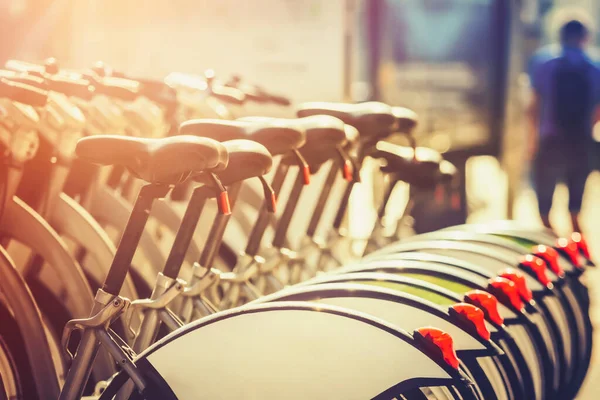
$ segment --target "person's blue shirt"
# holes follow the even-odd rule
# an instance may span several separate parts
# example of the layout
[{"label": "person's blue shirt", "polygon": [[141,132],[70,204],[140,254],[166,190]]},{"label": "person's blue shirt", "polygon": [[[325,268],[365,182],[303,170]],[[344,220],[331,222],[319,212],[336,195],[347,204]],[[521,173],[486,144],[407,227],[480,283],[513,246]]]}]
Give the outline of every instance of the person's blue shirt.
[{"label": "person's blue shirt", "polygon": [[[542,48],[535,53],[530,60],[528,70],[529,75],[532,87],[538,96],[541,108],[540,113],[540,120],[539,133],[541,138],[556,137],[562,134],[555,125],[553,113],[555,103],[554,94],[554,86],[553,77],[560,58],[565,57],[568,62],[577,63],[588,63],[593,67],[588,69],[592,75],[589,80],[593,85],[593,89],[595,105],[600,104],[600,70],[598,60],[597,52],[594,48],[586,51],[579,48],[570,47],[566,47],[559,44],[554,44]],[[588,133],[591,137],[594,115],[589,115],[589,124],[590,130]]]}]

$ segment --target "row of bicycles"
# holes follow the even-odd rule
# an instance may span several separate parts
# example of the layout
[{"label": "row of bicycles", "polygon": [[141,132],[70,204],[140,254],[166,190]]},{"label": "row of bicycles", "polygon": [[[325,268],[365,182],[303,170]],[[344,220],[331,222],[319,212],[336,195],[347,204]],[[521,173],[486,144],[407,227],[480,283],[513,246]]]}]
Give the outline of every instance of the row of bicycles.
[{"label": "row of bicycles", "polygon": [[[560,238],[551,231],[510,221],[455,226],[431,233],[404,235],[412,204],[425,197],[455,196],[457,170],[436,151],[417,146],[412,136],[418,117],[408,109],[375,102],[353,104],[317,102],[294,105],[287,99],[236,77],[222,81],[211,72],[201,75],[174,73],[162,80],[138,79],[100,63],[85,71],[62,68],[54,59],[38,64],[10,60],[0,71],[0,140],[3,149],[0,201],[0,399],[345,399],[438,399],[575,399],[590,364],[593,335],[584,270],[593,266],[586,242],[580,233]],[[242,116],[247,104],[284,108],[295,117]],[[375,224],[368,238],[354,236],[348,226],[362,214],[374,215]],[[401,204],[393,194],[398,187],[409,187],[407,204]],[[376,207],[356,197],[358,191],[370,193]],[[399,144],[399,137],[409,138],[407,147]]]}]

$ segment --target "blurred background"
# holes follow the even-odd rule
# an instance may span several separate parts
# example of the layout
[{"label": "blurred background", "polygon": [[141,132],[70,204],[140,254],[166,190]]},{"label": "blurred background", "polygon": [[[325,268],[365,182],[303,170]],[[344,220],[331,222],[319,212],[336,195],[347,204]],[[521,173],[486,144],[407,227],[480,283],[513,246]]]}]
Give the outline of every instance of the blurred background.
[{"label": "blurred background", "polygon": [[[34,61],[56,56],[61,65],[77,68],[89,67],[98,60],[134,76],[163,77],[172,71],[200,73],[211,67],[222,78],[237,74],[252,82],[262,84],[297,101],[347,101],[378,100],[413,108],[420,116],[420,144],[435,147],[465,172],[464,186],[466,195],[460,213],[435,209],[442,219],[475,217],[479,214],[499,218],[512,216],[523,192],[528,166],[523,163],[525,133],[522,121],[524,105],[528,96],[528,82],[524,72],[528,58],[536,48],[552,39],[551,18],[557,8],[576,5],[588,11],[594,20],[600,16],[597,0],[257,0],[250,2],[231,0],[174,0],[148,3],[142,0],[3,0],[0,4],[0,62],[12,58]],[[475,171],[482,171],[499,191],[492,197],[486,185],[472,184]],[[286,113],[283,108],[269,113]]]},{"label": "blurred background", "polygon": [[[553,18],[559,8],[578,6],[596,22],[600,17],[600,0],[180,0],[158,1],[136,0],[1,0],[0,5],[0,63],[12,58],[41,63],[46,57],[56,57],[62,67],[85,68],[100,60],[133,76],[161,78],[174,71],[200,74],[208,68],[225,78],[235,74],[289,97],[294,101],[354,101],[377,100],[414,109],[420,116],[418,131],[419,144],[437,148],[463,172],[460,208],[422,202],[414,211],[419,230],[428,230],[465,220],[478,221],[511,217],[539,223],[535,196],[529,185],[529,166],[526,160],[524,110],[530,95],[529,83],[525,71],[529,57],[540,46],[553,41]],[[596,171],[590,176],[584,201],[583,222],[594,253],[600,252],[600,232],[595,221],[600,221],[600,174]],[[560,186],[551,218],[559,230],[567,228],[566,188]],[[594,383],[588,383],[580,398],[598,398]],[[596,358],[589,382],[600,376],[600,356]],[[291,114],[292,110],[278,108],[268,113]],[[600,278],[594,271],[589,278]]]}]

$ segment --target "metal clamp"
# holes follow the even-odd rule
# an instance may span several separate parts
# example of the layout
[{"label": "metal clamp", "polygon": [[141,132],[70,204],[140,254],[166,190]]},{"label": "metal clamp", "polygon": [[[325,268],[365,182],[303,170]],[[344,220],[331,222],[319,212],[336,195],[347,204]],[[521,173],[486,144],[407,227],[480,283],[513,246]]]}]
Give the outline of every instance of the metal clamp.
[{"label": "metal clamp", "polygon": [[70,363],[73,359],[73,354],[69,351],[68,346],[73,331],[80,330],[103,328],[107,329],[122,313],[126,312],[132,302],[128,299],[116,296],[97,313],[89,318],[79,319],[75,319],[68,321],[64,328],[61,340],[62,348],[67,361]]},{"label": "metal clamp", "polygon": [[298,253],[290,249],[286,248],[279,248],[279,253],[285,261],[290,261],[299,259],[300,257]]},{"label": "metal clamp", "polygon": [[259,269],[258,264],[252,264],[246,268],[242,271],[238,272],[224,272],[226,273],[221,272],[220,281],[228,283],[243,284],[249,282],[250,279],[255,276]]},{"label": "metal clamp", "polygon": [[264,263],[264,259],[260,257],[254,257],[249,260],[250,262],[244,265],[240,265],[235,268],[234,272],[221,273],[221,282],[230,284],[229,287],[224,290],[224,295],[219,305],[219,309],[226,309],[231,307],[236,304],[240,294],[240,290],[250,294],[253,299],[260,297],[261,294],[259,290],[252,284],[251,279],[255,277],[259,274],[261,267]]},{"label": "metal clamp", "polygon": [[304,262],[304,257],[297,252],[286,248],[277,248],[274,257],[269,257],[268,261],[257,265],[257,272],[262,275],[267,275],[272,273],[273,271],[281,266],[286,265],[293,262]]},{"label": "metal clamp", "polygon": [[278,255],[278,256],[271,258],[266,262],[262,264],[258,265],[258,271],[260,275],[269,275],[284,262],[280,257],[282,256]]},{"label": "metal clamp", "polygon": [[185,288],[182,294],[187,297],[191,297],[198,296],[204,293],[205,290],[214,285],[219,283],[221,279],[223,273],[219,270],[215,268],[211,268],[193,284]]},{"label": "metal clamp", "polygon": [[164,309],[175,299],[180,295],[184,293],[187,282],[181,279],[176,279],[174,283],[163,293],[154,299],[141,299],[132,301],[125,315],[125,323],[130,333],[135,337],[136,333],[131,326],[131,322],[135,311],[138,310],[142,312],[146,309],[153,309],[155,310]]}]

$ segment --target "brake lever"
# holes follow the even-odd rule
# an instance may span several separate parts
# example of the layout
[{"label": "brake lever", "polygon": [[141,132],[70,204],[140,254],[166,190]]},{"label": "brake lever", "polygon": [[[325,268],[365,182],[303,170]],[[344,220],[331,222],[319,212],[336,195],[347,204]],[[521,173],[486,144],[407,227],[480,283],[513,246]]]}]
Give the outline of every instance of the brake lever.
[{"label": "brake lever", "polygon": [[262,185],[264,193],[266,206],[269,213],[276,213],[277,200],[277,196],[275,192],[268,182],[265,179],[263,175],[258,177]]},{"label": "brake lever", "polygon": [[349,182],[356,182],[360,181],[360,178],[356,176],[358,173],[355,168],[349,155],[342,147],[338,146],[336,150],[340,157],[342,162],[342,175],[345,180]]},{"label": "brake lever", "polygon": [[310,179],[311,173],[310,168],[308,164],[302,154],[297,149],[293,149],[292,152],[296,159],[303,175],[304,185],[306,185],[310,184]]},{"label": "brake lever", "polygon": [[217,197],[217,202],[219,213],[223,215],[231,215],[231,208],[230,204],[227,190],[220,180],[216,174],[212,173],[208,173],[209,179],[210,177],[211,185],[215,187],[216,191],[218,192]]}]

